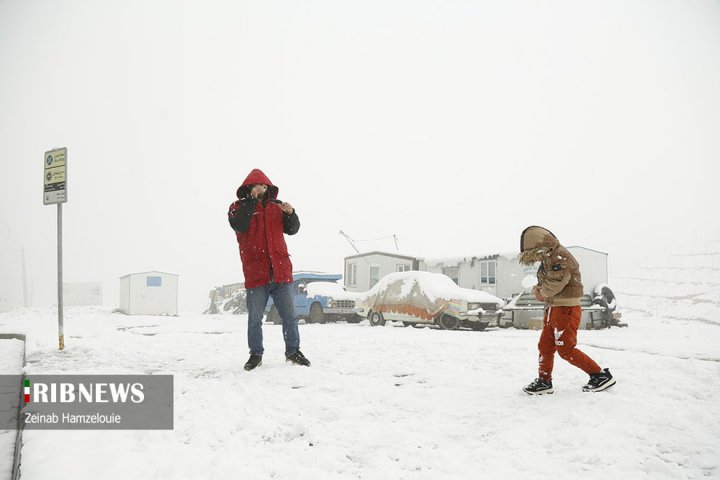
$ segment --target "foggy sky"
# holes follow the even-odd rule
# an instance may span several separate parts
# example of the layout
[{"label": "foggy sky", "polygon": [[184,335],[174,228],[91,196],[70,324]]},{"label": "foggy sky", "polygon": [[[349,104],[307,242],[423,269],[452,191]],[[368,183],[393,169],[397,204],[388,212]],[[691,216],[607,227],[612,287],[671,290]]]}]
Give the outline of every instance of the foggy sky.
[{"label": "foggy sky", "polygon": [[[397,236],[402,253],[431,257],[496,253],[517,250],[521,230],[532,223],[548,227],[567,245],[580,245],[610,253],[611,272],[630,260],[720,231],[717,213],[720,147],[720,1],[366,1],[100,1],[0,0],[0,289],[17,288],[23,247],[34,304],[53,304],[56,278],[56,207],[42,205],[43,152],[55,147],[68,147],[68,202],[63,206],[65,282],[104,282],[105,305],[117,305],[119,276],[154,269],[180,274],[181,310],[202,310],[211,287],[243,280],[237,245],[225,215],[236,189],[251,169],[261,168],[280,189],[279,198],[294,204],[301,221],[300,233],[287,239],[295,268],[342,273],[343,257],[356,253],[338,230],[360,240]],[[371,246],[393,251],[395,243],[387,238]]]}]

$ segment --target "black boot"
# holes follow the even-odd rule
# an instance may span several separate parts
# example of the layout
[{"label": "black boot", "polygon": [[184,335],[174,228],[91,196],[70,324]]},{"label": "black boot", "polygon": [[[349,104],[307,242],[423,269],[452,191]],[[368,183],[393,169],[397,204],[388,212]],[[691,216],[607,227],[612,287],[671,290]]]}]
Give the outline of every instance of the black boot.
[{"label": "black boot", "polygon": [[251,354],[249,360],[245,363],[244,368],[247,372],[248,371],[252,370],[261,365],[262,365],[262,355],[255,354]]},{"label": "black boot", "polygon": [[286,357],[286,361],[295,364],[303,366],[310,366],[311,362],[303,355],[301,351],[298,351]]},{"label": "black boot", "polygon": [[545,380],[541,378],[536,378],[535,380],[525,387],[523,389],[524,392],[528,394],[533,395],[552,394],[554,392],[551,380]]},{"label": "black boot", "polygon": [[597,392],[602,391],[614,385],[616,382],[612,375],[606,367],[600,372],[596,374],[591,374],[588,383],[582,387],[583,391],[588,392]]}]

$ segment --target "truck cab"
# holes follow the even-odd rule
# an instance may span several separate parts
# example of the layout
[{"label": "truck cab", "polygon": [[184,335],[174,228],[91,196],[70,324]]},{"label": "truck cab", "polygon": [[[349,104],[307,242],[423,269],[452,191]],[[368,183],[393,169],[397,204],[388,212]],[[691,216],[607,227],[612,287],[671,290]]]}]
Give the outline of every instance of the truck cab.
[{"label": "truck cab", "polygon": [[[296,315],[308,323],[325,323],[329,321],[345,320],[351,323],[356,323],[362,320],[358,315],[359,310],[355,305],[356,294],[345,291],[342,285],[337,282],[342,279],[342,274],[332,274],[316,272],[293,272],[293,281],[294,302]],[[266,309],[266,321],[276,324],[283,324],[271,296]]]}]

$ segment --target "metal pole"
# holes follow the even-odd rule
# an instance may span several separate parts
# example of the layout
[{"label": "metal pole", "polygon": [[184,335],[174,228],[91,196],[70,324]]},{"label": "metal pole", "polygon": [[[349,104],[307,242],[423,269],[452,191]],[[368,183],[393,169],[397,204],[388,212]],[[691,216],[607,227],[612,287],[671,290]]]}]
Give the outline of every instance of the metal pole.
[{"label": "metal pole", "polygon": [[22,254],[22,272],[23,292],[24,308],[28,308],[29,304],[28,299],[27,280],[26,267],[25,248],[23,246],[21,250]]},{"label": "metal pole", "polygon": [[58,317],[59,339],[59,350],[64,350],[64,336],[63,313],[63,286],[62,263],[62,203],[57,203],[57,248],[58,270]]}]

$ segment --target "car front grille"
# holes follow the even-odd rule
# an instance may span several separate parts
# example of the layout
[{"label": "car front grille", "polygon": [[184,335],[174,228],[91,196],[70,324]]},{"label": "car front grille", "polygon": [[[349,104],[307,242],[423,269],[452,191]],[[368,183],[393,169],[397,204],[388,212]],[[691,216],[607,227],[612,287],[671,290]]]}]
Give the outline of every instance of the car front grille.
[{"label": "car front grille", "polygon": [[497,304],[493,303],[480,303],[480,308],[482,308],[485,312],[490,313],[491,313],[495,312],[498,308]]},{"label": "car front grille", "polygon": [[335,307],[342,308],[354,308],[356,303],[352,300],[337,300],[333,302],[333,306]]}]

